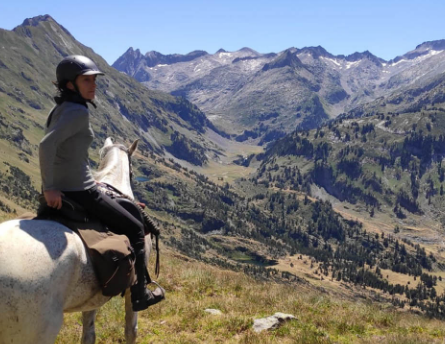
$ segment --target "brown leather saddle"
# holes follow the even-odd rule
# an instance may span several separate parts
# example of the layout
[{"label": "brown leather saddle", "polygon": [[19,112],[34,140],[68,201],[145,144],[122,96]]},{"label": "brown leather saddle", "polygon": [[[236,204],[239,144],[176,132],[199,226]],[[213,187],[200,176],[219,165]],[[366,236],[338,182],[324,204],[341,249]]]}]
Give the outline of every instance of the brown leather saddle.
[{"label": "brown leather saddle", "polygon": [[[39,195],[39,201],[40,205],[38,209],[36,219],[43,219],[56,221],[66,226],[78,234],[84,243],[92,260],[95,271],[102,289],[102,293],[107,296],[115,296],[124,293],[126,289],[136,282],[136,278],[134,269],[135,255],[128,238],[124,235],[114,234],[112,228],[108,228],[97,220],[89,217],[87,211],[78,203],[62,195],[62,206],[60,210],[52,208],[47,205],[43,195]],[[156,246],[157,252],[155,273],[159,275],[159,252],[158,245],[159,231],[139,205],[128,199],[123,197],[111,197],[136,218],[144,224],[146,235],[150,234],[156,237]],[[152,281],[147,270],[146,278],[149,283]]]}]

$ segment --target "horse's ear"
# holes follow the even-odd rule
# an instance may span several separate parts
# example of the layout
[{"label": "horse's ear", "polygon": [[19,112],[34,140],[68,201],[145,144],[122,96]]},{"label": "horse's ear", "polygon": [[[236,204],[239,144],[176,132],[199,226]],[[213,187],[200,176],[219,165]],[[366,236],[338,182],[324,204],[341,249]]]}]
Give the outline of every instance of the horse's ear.
[{"label": "horse's ear", "polygon": [[105,147],[112,145],[113,145],[113,141],[111,137],[109,137],[105,140],[104,144],[104,148]]},{"label": "horse's ear", "polygon": [[132,156],[132,155],[136,150],[138,145],[139,139],[138,139],[136,140],[135,140],[129,148],[128,151],[128,155],[131,156]]}]

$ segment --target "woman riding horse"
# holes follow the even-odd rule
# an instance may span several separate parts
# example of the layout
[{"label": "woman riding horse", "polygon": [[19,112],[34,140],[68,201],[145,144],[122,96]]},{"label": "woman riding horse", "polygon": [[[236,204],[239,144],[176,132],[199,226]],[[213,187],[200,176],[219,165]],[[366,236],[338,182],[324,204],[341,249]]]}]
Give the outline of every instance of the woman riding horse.
[{"label": "woman riding horse", "polygon": [[163,294],[154,293],[146,288],[146,273],[145,237],[143,224],[115,201],[98,190],[89,165],[88,149],[93,140],[94,136],[89,119],[88,103],[96,107],[93,101],[95,97],[97,75],[105,75],[98,68],[94,62],[85,56],[75,55],[64,58],[56,68],[58,94],[55,98],[56,106],[50,111],[45,129],[45,135],[40,143],[39,152],[43,194],[48,205],[53,208],[60,209],[62,205],[62,195],[72,199],[83,206],[90,215],[99,220],[117,233],[127,235],[135,251],[136,257],[135,268],[138,282],[130,288],[133,312],[144,310],[163,299]]}]

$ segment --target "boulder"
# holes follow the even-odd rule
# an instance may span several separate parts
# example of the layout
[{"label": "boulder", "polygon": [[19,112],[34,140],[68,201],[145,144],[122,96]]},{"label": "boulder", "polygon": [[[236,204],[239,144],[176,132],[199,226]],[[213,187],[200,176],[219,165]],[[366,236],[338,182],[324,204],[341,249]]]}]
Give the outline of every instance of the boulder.
[{"label": "boulder", "polygon": [[296,319],[295,316],[288,314],[280,313],[278,312],[271,316],[264,318],[258,319],[254,319],[253,330],[258,333],[264,331],[262,330],[267,330],[274,329],[280,326],[284,322],[289,320]]},{"label": "boulder", "polygon": [[224,314],[219,310],[217,309],[205,309],[205,312],[209,313],[213,315],[220,315]]}]

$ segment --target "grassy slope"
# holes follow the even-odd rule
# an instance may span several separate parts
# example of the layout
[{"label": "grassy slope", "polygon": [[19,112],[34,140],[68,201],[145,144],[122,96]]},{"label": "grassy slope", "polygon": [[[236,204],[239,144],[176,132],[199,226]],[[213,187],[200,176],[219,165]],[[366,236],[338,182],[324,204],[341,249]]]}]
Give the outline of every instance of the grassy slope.
[{"label": "grassy slope", "polygon": [[[396,311],[386,304],[379,305],[365,300],[350,301],[335,295],[318,292],[305,285],[289,285],[259,282],[252,279],[243,274],[219,269],[178,255],[168,251],[163,257],[163,268],[159,282],[168,289],[167,300],[140,314],[139,321],[139,343],[330,343],[362,343],[403,344],[414,343],[419,344],[442,343],[445,333],[442,322],[428,319],[418,315]],[[97,323],[98,344],[121,343],[124,338],[124,311],[122,298],[114,298],[99,311]],[[276,312],[292,313],[298,319],[287,323],[277,330],[256,334],[251,327],[254,319],[272,315]],[[64,344],[79,343],[81,334],[81,314],[68,314],[56,344]],[[223,312],[223,316],[214,316],[205,312],[205,308],[217,308]]]}]

